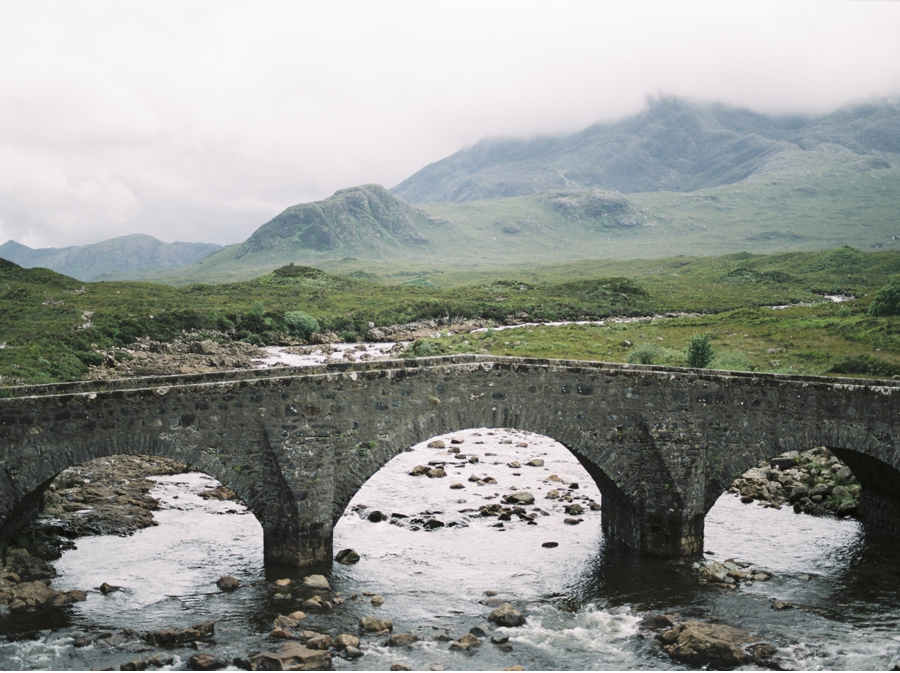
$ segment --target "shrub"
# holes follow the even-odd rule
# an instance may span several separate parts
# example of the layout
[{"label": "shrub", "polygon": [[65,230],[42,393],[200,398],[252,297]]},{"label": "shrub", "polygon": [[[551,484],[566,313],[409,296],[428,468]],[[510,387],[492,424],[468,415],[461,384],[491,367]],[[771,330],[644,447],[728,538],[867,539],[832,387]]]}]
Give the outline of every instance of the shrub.
[{"label": "shrub", "polygon": [[291,311],[284,314],[284,322],[287,328],[290,333],[303,339],[308,340],[312,333],[320,331],[320,326],[317,320],[312,316],[302,311]]},{"label": "shrub", "polygon": [[628,362],[634,364],[651,364],[658,363],[662,355],[662,349],[658,346],[654,344],[641,344],[629,352],[627,359]]},{"label": "shrub", "polygon": [[887,316],[900,315],[900,278],[895,277],[888,285],[880,289],[876,294],[869,308],[869,314],[873,316]]},{"label": "shrub", "polygon": [[686,358],[689,367],[696,368],[704,368],[708,366],[714,357],[714,353],[710,341],[712,336],[708,333],[701,335],[694,335],[690,340],[687,349]]}]

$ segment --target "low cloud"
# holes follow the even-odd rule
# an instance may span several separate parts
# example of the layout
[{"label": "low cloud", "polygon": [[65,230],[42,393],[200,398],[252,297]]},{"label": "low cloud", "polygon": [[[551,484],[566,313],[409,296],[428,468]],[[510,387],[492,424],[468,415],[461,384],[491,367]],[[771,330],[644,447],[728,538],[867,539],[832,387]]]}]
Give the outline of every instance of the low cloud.
[{"label": "low cloud", "polygon": [[288,205],[326,197],[339,188],[372,181],[392,186],[422,167],[484,137],[566,133],[641,110],[649,96],[672,95],[749,107],[760,112],[822,113],[851,102],[900,95],[900,2],[701,2],[565,3],[524,2],[380,3],[97,2],[45,3],[0,2],[0,80],[0,237],[42,247],[86,243],[128,233],[148,233],[162,239],[230,243],[245,239],[254,229]]}]

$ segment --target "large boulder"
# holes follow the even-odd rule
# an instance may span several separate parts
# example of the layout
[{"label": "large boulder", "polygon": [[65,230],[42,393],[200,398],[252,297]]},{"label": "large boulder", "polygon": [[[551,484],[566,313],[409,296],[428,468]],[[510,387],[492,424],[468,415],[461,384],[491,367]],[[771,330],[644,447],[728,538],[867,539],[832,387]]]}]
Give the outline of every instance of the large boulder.
[{"label": "large boulder", "polygon": [[711,669],[731,668],[744,665],[753,661],[753,656],[744,648],[753,642],[759,643],[759,639],[752,638],[746,630],[724,625],[690,621],[678,625],[657,636],[662,641],[664,650],[673,658],[693,666],[706,666]]}]

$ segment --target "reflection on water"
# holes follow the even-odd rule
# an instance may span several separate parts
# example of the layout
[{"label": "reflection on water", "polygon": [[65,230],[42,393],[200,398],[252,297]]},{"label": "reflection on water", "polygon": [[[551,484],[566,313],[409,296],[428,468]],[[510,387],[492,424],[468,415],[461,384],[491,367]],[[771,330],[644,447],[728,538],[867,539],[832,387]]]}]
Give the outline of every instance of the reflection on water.
[{"label": "reflection on water", "polygon": [[[335,529],[335,549],[354,548],[363,556],[358,565],[334,567],[329,580],[346,601],[329,613],[311,614],[303,626],[331,633],[355,632],[358,618],[368,613],[393,620],[396,632],[415,632],[422,640],[409,648],[387,648],[376,638],[364,638],[366,656],[356,662],[334,659],[338,669],[386,669],[399,660],[416,669],[438,664],[447,669],[500,669],[519,664],[528,669],[683,669],[661,653],[652,638],[638,638],[635,624],[645,613],[678,612],[684,617],[725,622],[760,634],[778,646],[783,666],[801,669],[887,669],[900,662],[900,550],[895,541],[874,538],[852,520],[838,521],[743,504],[726,494],[709,513],[706,526],[706,558],[744,560],[774,573],[773,579],[730,590],[698,584],[691,560],[650,559],[602,538],[599,513],[588,506],[601,497],[582,467],[563,447],[542,436],[480,429],[445,436],[446,446],[478,458],[477,464],[422,444],[394,459],[364,486]],[[92,589],[107,581],[124,589],[107,596],[91,590],[87,601],[56,617],[33,619],[27,628],[45,629],[30,640],[0,643],[0,667],[82,669],[148,658],[154,651],[141,652],[139,641],[126,650],[96,644],[74,649],[76,637],[127,628],[142,631],[216,620],[217,641],[211,650],[227,659],[274,646],[267,638],[273,617],[298,609],[297,600],[277,600],[272,582],[280,576],[301,577],[299,570],[263,568],[261,528],[252,515],[233,502],[204,501],[195,494],[216,485],[208,476],[193,474],[158,478],[153,495],[165,504],[155,516],[160,525],[126,538],[84,538],[56,564],[60,574],[54,587]],[[514,648],[506,654],[487,642],[475,652],[452,652],[436,635],[459,637],[475,626],[493,631],[486,618],[495,600],[510,600],[530,617],[525,627],[505,630]],[[534,494],[534,524],[514,515],[506,522],[478,511],[516,490]],[[413,466],[444,461],[446,478],[410,477]],[[226,574],[240,578],[243,587],[230,595],[219,592],[214,581]],[[584,510],[577,525],[566,525],[565,505],[580,504]],[[174,650],[176,668],[183,668],[192,649]],[[792,601],[794,610],[772,611],[771,599]],[[384,606],[373,607],[364,592],[382,594]],[[388,517],[375,524],[367,517],[375,509]],[[573,502],[545,497],[553,489]],[[470,476],[495,479],[497,484],[469,481]],[[537,468],[525,464],[535,457],[545,462]],[[428,530],[428,520],[437,520],[445,525]]]}]

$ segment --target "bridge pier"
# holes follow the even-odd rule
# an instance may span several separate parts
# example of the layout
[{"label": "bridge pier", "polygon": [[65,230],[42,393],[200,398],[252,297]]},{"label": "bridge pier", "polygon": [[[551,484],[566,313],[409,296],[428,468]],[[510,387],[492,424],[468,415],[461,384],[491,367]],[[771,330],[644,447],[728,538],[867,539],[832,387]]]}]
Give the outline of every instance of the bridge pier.
[{"label": "bridge pier", "polygon": [[286,534],[282,531],[264,531],[264,560],[267,565],[279,565],[295,567],[302,567],[324,563],[330,564],[333,557],[333,543],[331,531],[324,531],[318,526],[309,526],[307,530],[299,534]]}]

